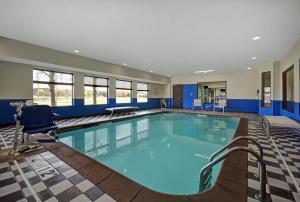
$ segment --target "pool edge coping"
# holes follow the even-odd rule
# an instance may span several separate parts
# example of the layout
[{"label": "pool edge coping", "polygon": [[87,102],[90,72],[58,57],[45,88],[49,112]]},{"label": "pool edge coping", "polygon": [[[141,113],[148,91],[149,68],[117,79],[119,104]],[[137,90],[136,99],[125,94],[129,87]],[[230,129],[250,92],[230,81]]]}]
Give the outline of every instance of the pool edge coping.
[{"label": "pool edge coping", "polygon": [[[214,185],[208,190],[200,193],[189,195],[174,195],[157,192],[146,187],[117,172],[97,161],[77,151],[61,142],[55,144],[51,143],[43,144],[46,149],[51,151],[63,161],[68,164],[89,180],[94,180],[89,174],[83,171],[83,168],[89,164],[94,164],[106,172],[111,172],[95,185],[115,199],[119,201],[145,201],[145,196],[148,200],[155,201],[222,201],[235,202],[246,201],[247,197],[247,177],[248,155],[244,153],[234,154],[230,157],[224,160]],[[248,136],[248,119],[238,116],[228,116],[230,117],[238,117],[240,119],[233,138],[240,136]],[[169,112],[167,111],[158,111],[146,114],[139,114],[135,116],[129,116],[116,118],[112,120],[106,120],[95,123],[83,124],[87,127],[107,122],[130,119],[136,117],[141,117],[146,115]],[[72,162],[76,162],[81,158],[84,165],[78,166]],[[223,114],[220,115],[216,114],[206,114],[208,115],[229,117]],[[246,146],[248,142],[244,142],[238,145]],[[131,188],[134,190],[128,190],[132,193],[126,193],[126,189]],[[227,176],[230,170],[230,175],[234,174],[234,176]],[[173,111],[181,113],[188,113],[188,112]],[[76,129],[83,126],[76,125]],[[65,155],[64,151],[69,151]],[[198,113],[189,113],[191,114],[200,114]],[[74,128],[71,126],[67,128]]]}]

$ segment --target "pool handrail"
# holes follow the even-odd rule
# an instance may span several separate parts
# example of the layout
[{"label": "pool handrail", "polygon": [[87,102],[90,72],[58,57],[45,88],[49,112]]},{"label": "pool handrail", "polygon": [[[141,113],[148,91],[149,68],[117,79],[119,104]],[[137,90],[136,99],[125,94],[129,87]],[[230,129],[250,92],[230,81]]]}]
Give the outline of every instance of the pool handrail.
[{"label": "pool handrail", "polygon": [[224,146],[220,149],[218,150],[210,156],[209,161],[210,162],[218,155],[234,144],[236,142],[243,139],[253,142],[257,147],[259,151],[259,155],[260,155],[262,159],[264,155],[262,146],[253,138],[244,136],[239,137],[233,139],[233,140]]},{"label": "pool handrail", "polygon": [[[261,145],[253,138],[244,136],[242,136],[240,137],[234,138],[233,140],[226,145],[222,147],[222,148],[218,150],[210,156],[209,161],[210,162],[218,155],[224,151],[228,148],[230,147],[236,142],[240,140],[244,140],[243,139],[253,142],[257,147],[259,151],[259,153],[262,159],[264,156],[263,149]],[[257,176],[255,173],[255,176],[259,178],[260,176],[260,170],[258,167],[258,172]],[[259,165],[258,166],[259,168]]]},{"label": "pool handrail", "polygon": [[167,107],[166,100],[163,98],[161,98],[160,101],[161,107],[161,111],[163,108],[163,104],[166,109]]},{"label": "pool handrail", "polygon": [[217,158],[210,162],[205,166],[201,169],[200,174],[199,188],[199,192],[204,191],[205,189],[203,178],[203,177],[206,173],[204,172],[211,172],[212,167],[232,154],[236,152],[241,151],[249,153],[253,155],[258,161],[260,165],[261,174],[260,177],[260,193],[256,195],[255,194],[256,200],[257,199],[263,202],[269,201],[269,198],[267,198],[266,189],[266,164],[262,157],[256,152],[254,150],[244,146],[237,146],[232,148],[231,148],[226,152],[221,155]]}]

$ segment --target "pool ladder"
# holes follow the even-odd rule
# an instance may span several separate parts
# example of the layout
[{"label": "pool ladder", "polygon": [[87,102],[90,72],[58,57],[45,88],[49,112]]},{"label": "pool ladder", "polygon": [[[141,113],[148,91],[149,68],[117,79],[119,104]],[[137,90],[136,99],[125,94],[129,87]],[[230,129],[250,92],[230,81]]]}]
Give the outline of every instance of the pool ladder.
[{"label": "pool ladder", "polygon": [[[240,151],[249,153],[253,155],[257,160],[259,164],[259,171],[258,176],[260,179],[260,193],[255,195],[255,198],[260,201],[265,202],[271,201],[271,199],[267,196],[266,191],[266,165],[264,160],[263,159],[263,150],[261,146],[254,138],[246,137],[238,137],[234,139],[229,143],[211,155],[209,159],[209,163],[201,169],[200,174],[199,188],[199,192],[201,192],[207,190],[211,185],[212,173],[212,169],[214,165],[215,165],[229,156],[234,153]],[[239,140],[245,140],[253,142],[257,147],[259,151],[259,153],[258,153],[252,149],[244,146],[237,146],[230,148],[231,146]],[[218,157],[217,156],[226,150],[227,148],[228,149],[227,151]]]},{"label": "pool ladder", "polygon": [[160,99],[161,111],[163,108],[164,105],[164,108],[167,108],[166,100],[163,98]]}]

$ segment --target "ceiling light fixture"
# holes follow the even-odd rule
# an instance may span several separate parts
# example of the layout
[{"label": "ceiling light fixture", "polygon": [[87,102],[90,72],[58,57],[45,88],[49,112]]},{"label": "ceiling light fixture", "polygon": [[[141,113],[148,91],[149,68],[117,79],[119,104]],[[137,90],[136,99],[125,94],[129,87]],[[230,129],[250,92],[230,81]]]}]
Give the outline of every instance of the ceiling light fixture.
[{"label": "ceiling light fixture", "polygon": [[153,73],[153,70],[150,70],[151,73]]},{"label": "ceiling light fixture", "polygon": [[251,70],[253,68],[248,67],[247,70]]},{"label": "ceiling light fixture", "polygon": [[255,60],[258,59],[254,56],[250,58],[253,60]]},{"label": "ceiling light fixture", "polygon": [[204,74],[215,71],[213,70],[201,70],[193,72],[197,74],[200,73],[206,73]]},{"label": "ceiling light fixture", "polygon": [[79,53],[80,51],[75,49],[74,51],[75,53]]},{"label": "ceiling light fixture", "polygon": [[255,41],[256,40],[258,40],[262,37],[258,36],[256,36],[251,39]]},{"label": "ceiling light fixture", "polygon": [[169,74],[166,76],[170,77],[172,75]]},{"label": "ceiling light fixture", "polygon": [[123,66],[127,66],[127,63],[125,62],[124,61]]}]

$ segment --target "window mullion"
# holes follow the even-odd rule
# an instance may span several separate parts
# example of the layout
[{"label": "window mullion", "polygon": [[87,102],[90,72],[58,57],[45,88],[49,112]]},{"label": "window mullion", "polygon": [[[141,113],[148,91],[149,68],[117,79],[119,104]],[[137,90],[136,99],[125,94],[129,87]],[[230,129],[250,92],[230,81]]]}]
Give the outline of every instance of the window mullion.
[{"label": "window mullion", "polygon": [[54,80],[54,73],[52,72],[50,72],[50,84],[49,82],[50,90],[51,102],[51,106],[56,106],[55,91],[55,85],[53,84]]},{"label": "window mullion", "polygon": [[96,91],[96,87],[93,87],[93,103],[96,104],[98,103],[96,103],[97,97],[96,99],[97,94]]}]

